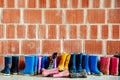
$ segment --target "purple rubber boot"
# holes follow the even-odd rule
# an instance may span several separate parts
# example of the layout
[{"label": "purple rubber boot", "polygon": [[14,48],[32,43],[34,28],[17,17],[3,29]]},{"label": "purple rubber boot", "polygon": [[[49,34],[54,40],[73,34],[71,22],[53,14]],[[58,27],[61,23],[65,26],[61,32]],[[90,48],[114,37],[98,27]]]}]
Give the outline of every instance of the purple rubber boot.
[{"label": "purple rubber boot", "polygon": [[57,57],[54,61],[54,63],[53,68],[57,68]]},{"label": "purple rubber boot", "polygon": [[41,64],[42,56],[39,56],[38,59],[38,74],[42,73],[41,72]]}]

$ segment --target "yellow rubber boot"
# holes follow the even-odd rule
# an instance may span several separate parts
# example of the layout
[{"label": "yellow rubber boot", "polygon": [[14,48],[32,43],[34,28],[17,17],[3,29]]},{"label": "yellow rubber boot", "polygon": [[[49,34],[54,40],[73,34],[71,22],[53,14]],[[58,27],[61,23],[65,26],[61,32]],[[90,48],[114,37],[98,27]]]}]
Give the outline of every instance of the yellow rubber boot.
[{"label": "yellow rubber boot", "polygon": [[64,52],[63,51],[60,62],[58,66],[59,71],[63,71],[64,70],[64,66],[66,58],[68,54]]},{"label": "yellow rubber boot", "polygon": [[64,70],[68,69],[68,66],[70,61],[71,55],[69,55],[71,54],[67,55],[64,66]]}]

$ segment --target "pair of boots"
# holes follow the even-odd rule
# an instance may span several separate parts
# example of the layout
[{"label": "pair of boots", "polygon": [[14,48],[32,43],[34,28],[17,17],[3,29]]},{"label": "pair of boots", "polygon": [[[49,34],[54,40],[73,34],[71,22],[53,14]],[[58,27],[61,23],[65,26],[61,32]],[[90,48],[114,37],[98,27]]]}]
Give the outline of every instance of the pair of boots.
[{"label": "pair of boots", "polygon": [[92,74],[100,76],[102,75],[102,71],[101,73],[100,70],[98,68],[98,63],[99,57],[94,55],[87,55],[89,54],[83,56],[83,66],[86,71],[88,75]]},{"label": "pair of boots", "polygon": [[38,60],[39,57],[35,55],[28,55],[30,56],[25,56],[25,68],[24,69],[19,71],[19,74],[27,74],[34,75],[38,73],[38,64],[39,60],[38,62],[39,58]]},{"label": "pair of boots", "polygon": [[87,78],[87,74],[85,70],[84,68],[83,70],[82,64],[83,60],[82,57],[83,59],[83,54],[81,53],[77,55],[75,54],[77,53],[73,53],[72,55],[71,53],[70,66],[69,64],[70,70],[69,68],[70,72],[70,77],[73,78]]},{"label": "pair of boots", "polygon": [[[5,64],[4,65],[4,69],[0,72],[3,73],[4,75],[17,74],[18,72],[18,67],[19,57],[17,56],[12,56],[12,60],[11,61],[11,56],[5,56],[4,59]],[[12,61],[12,65],[11,67],[11,63]]]},{"label": "pair of boots", "polygon": [[69,65],[71,55],[65,52],[63,52],[61,58],[60,63],[59,61],[58,70],[61,71],[53,75],[53,77],[57,78],[64,77],[68,77],[69,75],[68,65]]},{"label": "pair of boots", "polygon": [[56,68],[57,66],[57,53],[53,53],[52,57],[49,63],[49,58],[46,56],[45,55],[42,59],[41,69],[42,67],[42,76],[45,77],[50,76],[54,76],[52,75],[58,73],[58,69]]},{"label": "pair of boots", "polygon": [[[100,69],[103,73],[103,74],[107,75],[111,74],[112,75],[118,75],[118,71],[120,76],[120,69],[119,71],[120,67],[120,62],[119,64],[120,55],[113,55],[116,57],[110,57],[112,58],[108,57],[101,57],[100,60]],[[119,66],[119,70],[118,68]]]}]

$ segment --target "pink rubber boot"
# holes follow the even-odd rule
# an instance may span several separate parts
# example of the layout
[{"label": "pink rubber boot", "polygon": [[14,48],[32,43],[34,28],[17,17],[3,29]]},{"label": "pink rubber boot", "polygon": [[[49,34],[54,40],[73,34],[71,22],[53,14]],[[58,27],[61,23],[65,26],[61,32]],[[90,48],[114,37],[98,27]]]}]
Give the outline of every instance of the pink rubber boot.
[{"label": "pink rubber boot", "polygon": [[41,71],[41,64],[42,56],[39,56],[38,59],[38,72],[40,75]]},{"label": "pink rubber boot", "polygon": [[55,68],[53,69],[48,69],[50,70],[44,69],[43,68],[42,76],[45,77],[49,76],[50,75],[57,74],[59,72],[58,69],[59,68]]},{"label": "pink rubber boot", "polygon": [[104,74],[109,75],[110,62],[110,58],[108,57],[100,57],[100,71]]},{"label": "pink rubber boot", "polygon": [[68,77],[69,75],[69,71],[68,70],[64,70],[64,71],[57,73],[59,74],[54,74],[53,77],[55,78]]},{"label": "pink rubber boot", "polygon": [[110,69],[110,74],[113,75],[118,75],[118,69],[119,59],[115,57],[113,57],[111,58]]}]

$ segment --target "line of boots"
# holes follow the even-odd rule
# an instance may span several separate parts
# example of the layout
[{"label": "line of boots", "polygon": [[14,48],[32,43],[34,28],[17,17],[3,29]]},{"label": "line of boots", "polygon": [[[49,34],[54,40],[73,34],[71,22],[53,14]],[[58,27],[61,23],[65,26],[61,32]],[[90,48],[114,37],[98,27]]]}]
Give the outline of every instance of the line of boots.
[{"label": "line of boots", "polygon": [[47,56],[42,56],[32,55],[26,56],[24,57],[25,61],[25,68],[22,70],[18,70],[19,56],[5,56],[5,66],[3,70],[0,72],[6,75],[15,74],[28,74],[32,75],[41,74],[42,72],[42,76],[47,77],[47,76],[51,76],[56,78],[63,77],[80,78],[86,78],[88,74],[89,75],[92,74],[101,76],[100,75],[104,74],[109,75],[107,74],[116,75],[120,74],[120,62],[119,64],[120,58],[120,54],[116,55],[113,56],[115,57],[108,57],[104,56],[100,57],[100,61],[98,65],[99,58],[98,56],[85,54],[79,53],[81,54],[72,53],[74,54],[69,54],[65,52],[63,52],[60,58],[57,53],[53,53],[51,57]]}]

